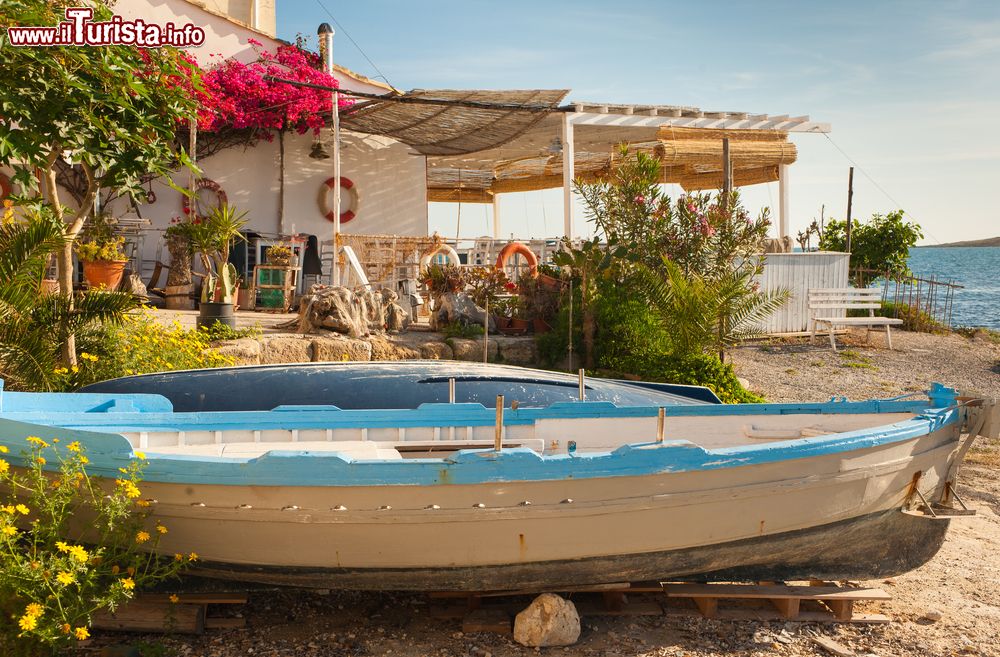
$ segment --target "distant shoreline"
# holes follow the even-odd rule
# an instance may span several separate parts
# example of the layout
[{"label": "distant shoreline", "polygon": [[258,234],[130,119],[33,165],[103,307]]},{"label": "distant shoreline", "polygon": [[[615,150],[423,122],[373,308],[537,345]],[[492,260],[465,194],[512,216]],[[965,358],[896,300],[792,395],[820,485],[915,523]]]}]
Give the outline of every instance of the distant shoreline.
[{"label": "distant shoreline", "polygon": [[1000,247],[1000,236],[995,237],[976,240],[960,241],[956,242],[932,245],[922,245],[914,248],[945,247]]}]

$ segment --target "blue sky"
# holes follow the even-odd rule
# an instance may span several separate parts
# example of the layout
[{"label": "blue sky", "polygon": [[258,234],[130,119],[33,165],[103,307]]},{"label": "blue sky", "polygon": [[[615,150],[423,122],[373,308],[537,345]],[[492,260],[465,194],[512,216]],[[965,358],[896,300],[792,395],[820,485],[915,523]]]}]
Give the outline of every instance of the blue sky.
[{"label": "blue sky", "polygon": [[[396,88],[570,88],[572,100],[693,105],[709,110],[798,115],[833,124],[832,140],[817,134],[792,135],[799,149],[799,161],[791,167],[791,233],[805,227],[826,206],[826,217],[844,217],[849,162],[837,145],[865,171],[855,170],[854,217],[902,207],[924,228],[926,244],[1000,235],[1000,211],[995,192],[1000,189],[1000,4],[997,0],[927,2],[910,0],[893,2],[658,2],[637,0],[627,3],[550,0],[463,0],[390,1],[278,0],[278,37],[293,39],[298,32],[314,38],[317,25],[333,16]],[[502,232],[523,238],[561,233],[561,192],[554,190],[501,197]],[[339,29],[335,49],[337,62],[372,78],[380,75]],[[462,236],[487,234],[490,224],[488,206],[464,204],[462,208]],[[454,236],[458,208],[452,204],[431,204],[431,228]],[[777,208],[777,183],[743,188],[747,206]],[[577,225],[589,229],[578,212]]]}]

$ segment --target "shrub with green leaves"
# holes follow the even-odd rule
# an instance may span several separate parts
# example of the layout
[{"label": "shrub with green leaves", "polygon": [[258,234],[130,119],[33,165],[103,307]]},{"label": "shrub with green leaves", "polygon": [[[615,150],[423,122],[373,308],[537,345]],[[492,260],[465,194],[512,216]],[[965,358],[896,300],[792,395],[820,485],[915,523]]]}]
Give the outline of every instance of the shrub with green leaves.
[{"label": "shrub with green leaves", "polygon": [[122,326],[105,326],[79,336],[81,349],[79,366],[55,368],[55,387],[60,390],[72,390],[94,382],[125,376],[164,371],[231,366],[234,361],[211,348],[212,340],[229,339],[228,335],[243,336],[242,332],[225,333],[217,329],[197,330],[184,328],[176,320],[169,325],[164,325],[155,318],[156,311],[150,307],[127,316]]},{"label": "shrub with green leaves", "polygon": [[[884,215],[876,213],[867,221],[855,221],[852,226],[850,265],[852,269],[868,269],[874,272],[860,272],[855,283],[860,287],[867,287],[878,277],[880,272],[895,276],[904,276],[910,274],[908,266],[909,249],[923,236],[919,225],[904,220],[904,210],[897,210]],[[826,223],[820,239],[819,250],[834,251],[846,251],[846,221],[831,220]]]},{"label": "shrub with green leaves", "polygon": [[89,476],[84,448],[76,441],[64,444],[31,436],[18,459],[9,457],[9,448],[0,445],[0,485],[6,495],[0,504],[0,652],[5,655],[29,657],[48,655],[88,638],[92,615],[101,610],[114,610],[134,597],[136,591],[175,576],[198,556],[193,553],[163,559],[152,554],[168,527],[149,519],[149,502],[143,498],[139,486],[145,462],[141,452],[123,468],[115,481]]},{"label": "shrub with green leaves", "polygon": [[699,353],[682,355],[663,355],[647,362],[640,372],[635,372],[647,380],[679,384],[708,386],[725,403],[762,403],[766,399],[747,390],[741,385],[731,365],[722,362],[715,354]]}]

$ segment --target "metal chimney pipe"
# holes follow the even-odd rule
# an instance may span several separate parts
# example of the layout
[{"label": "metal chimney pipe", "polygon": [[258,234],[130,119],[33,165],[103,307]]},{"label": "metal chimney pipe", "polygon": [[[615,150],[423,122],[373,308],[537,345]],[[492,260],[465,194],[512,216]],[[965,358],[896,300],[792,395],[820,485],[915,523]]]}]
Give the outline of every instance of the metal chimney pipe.
[{"label": "metal chimney pipe", "polygon": [[[334,138],[333,145],[333,165],[334,171],[333,206],[332,210],[334,215],[332,274],[332,284],[336,286],[340,284],[339,250],[341,203],[341,184],[340,137],[339,104],[339,92],[335,89],[332,93],[332,126]],[[335,32],[328,23],[322,23],[319,27],[317,33],[319,38],[324,70],[328,75],[333,76],[333,40]]]}]

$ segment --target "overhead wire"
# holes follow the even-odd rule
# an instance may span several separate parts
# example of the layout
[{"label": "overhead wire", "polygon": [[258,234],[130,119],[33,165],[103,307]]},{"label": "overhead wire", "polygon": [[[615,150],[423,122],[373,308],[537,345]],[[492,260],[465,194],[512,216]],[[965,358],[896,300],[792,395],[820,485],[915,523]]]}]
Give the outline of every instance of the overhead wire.
[{"label": "overhead wire", "polygon": [[[822,133],[835,149],[846,159],[887,198],[901,211],[915,222],[919,223],[915,217],[909,212],[891,195],[862,167],[833,140],[828,133]],[[932,234],[930,230],[923,226],[920,226],[922,230],[926,232],[931,239],[940,244],[942,241]]]},{"label": "overhead wire", "polygon": [[330,19],[344,34],[378,74],[376,77],[382,79],[385,83],[391,87],[394,92],[398,92],[398,90],[388,79],[385,75],[342,25],[337,20],[323,2],[322,0],[316,0],[317,3],[329,17]]}]

